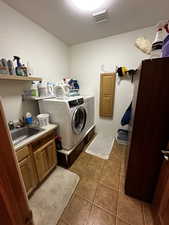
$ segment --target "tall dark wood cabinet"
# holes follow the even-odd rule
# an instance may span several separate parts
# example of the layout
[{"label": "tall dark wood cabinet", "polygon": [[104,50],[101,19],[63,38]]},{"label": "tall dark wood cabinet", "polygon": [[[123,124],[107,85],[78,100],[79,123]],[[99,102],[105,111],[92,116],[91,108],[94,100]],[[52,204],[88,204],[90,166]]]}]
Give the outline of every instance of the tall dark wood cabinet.
[{"label": "tall dark wood cabinet", "polygon": [[129,153],[128,157],[125,190],[126,194],[144,201],[150,202],[152,201],[158,178],[162,162],[161,150],[166,148],[169,137],[169,58],[162,58],[160,59],[146,60],[142,62],[141,69],[135,77],[134,87],[134,95],[132,105],[132,109],[131,132],[129,144]]},{"label": "tall dark wood cabinet", "polygon": [[161,168],[160,175],[159,177],[157,186],[154,197],[153,205],[154,219],[155,225],[168,225],[169,223],[169,160],[165,158]]}]

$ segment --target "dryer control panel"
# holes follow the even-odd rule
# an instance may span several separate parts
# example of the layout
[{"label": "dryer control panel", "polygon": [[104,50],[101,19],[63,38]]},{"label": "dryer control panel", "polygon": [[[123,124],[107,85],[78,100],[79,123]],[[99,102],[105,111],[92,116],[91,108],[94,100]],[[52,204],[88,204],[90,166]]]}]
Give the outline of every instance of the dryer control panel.
[{"label": "dryer control panel", "polygon": [[79,99],[72,100],[68,102],[70,108],[71,108],[84,104],[84,99],[83,98],[79,98]]}]

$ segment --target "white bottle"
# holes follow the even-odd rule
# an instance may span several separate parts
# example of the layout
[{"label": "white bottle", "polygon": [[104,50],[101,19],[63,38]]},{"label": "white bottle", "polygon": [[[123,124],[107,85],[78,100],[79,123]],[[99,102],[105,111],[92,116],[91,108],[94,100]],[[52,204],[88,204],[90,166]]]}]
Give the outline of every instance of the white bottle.
[{"label": "white bottle", "polygon": [[162,28],[158,28],[155,38],[155,39],[152,45],[151,58],[160,58],[162,54],[162,48],[164,36],[163,38],[163,32]]},{"label": "white bottle", "polygon": [[39,82],[38,89],[40,98],[41,97],[48,97],[48,92],[47,83],[45,82],[41,82],[40,84]]},{"label": "white bottle", "polygon": [[54,95],[54,84],[50,82],[47,83],[48,94],[49,98],[50,96],[53,97]]}]

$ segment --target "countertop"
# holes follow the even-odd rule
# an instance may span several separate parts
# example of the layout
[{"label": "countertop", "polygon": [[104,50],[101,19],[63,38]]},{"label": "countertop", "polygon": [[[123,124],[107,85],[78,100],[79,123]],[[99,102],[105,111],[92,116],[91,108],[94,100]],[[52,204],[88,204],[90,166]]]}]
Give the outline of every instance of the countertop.
[{"label": "countertop", "polygon": [[44,129],[44,130],[35,135],[32,136],[22,141],[16,145],[14,145],[14,147],[15,151],[16,151],[23,147],[24,146],[29,144],[34,141],[40,137],[53,130],[57,128],[59,126],[56,124],[50,124],[47,126],[41,128]]}]

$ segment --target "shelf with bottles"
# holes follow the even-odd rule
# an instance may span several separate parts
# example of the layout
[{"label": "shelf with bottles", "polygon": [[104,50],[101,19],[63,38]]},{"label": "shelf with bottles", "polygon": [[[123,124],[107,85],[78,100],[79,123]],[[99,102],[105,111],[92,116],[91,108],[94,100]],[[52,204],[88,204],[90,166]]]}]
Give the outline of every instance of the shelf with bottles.
[{"label": "shelf with bottles", "polygon": [[12,75],[4,74],[0,74],[0,80],[10,80],[25,81],[42,81],[42,78],[38,77],[28,76],[22,76]]}]

